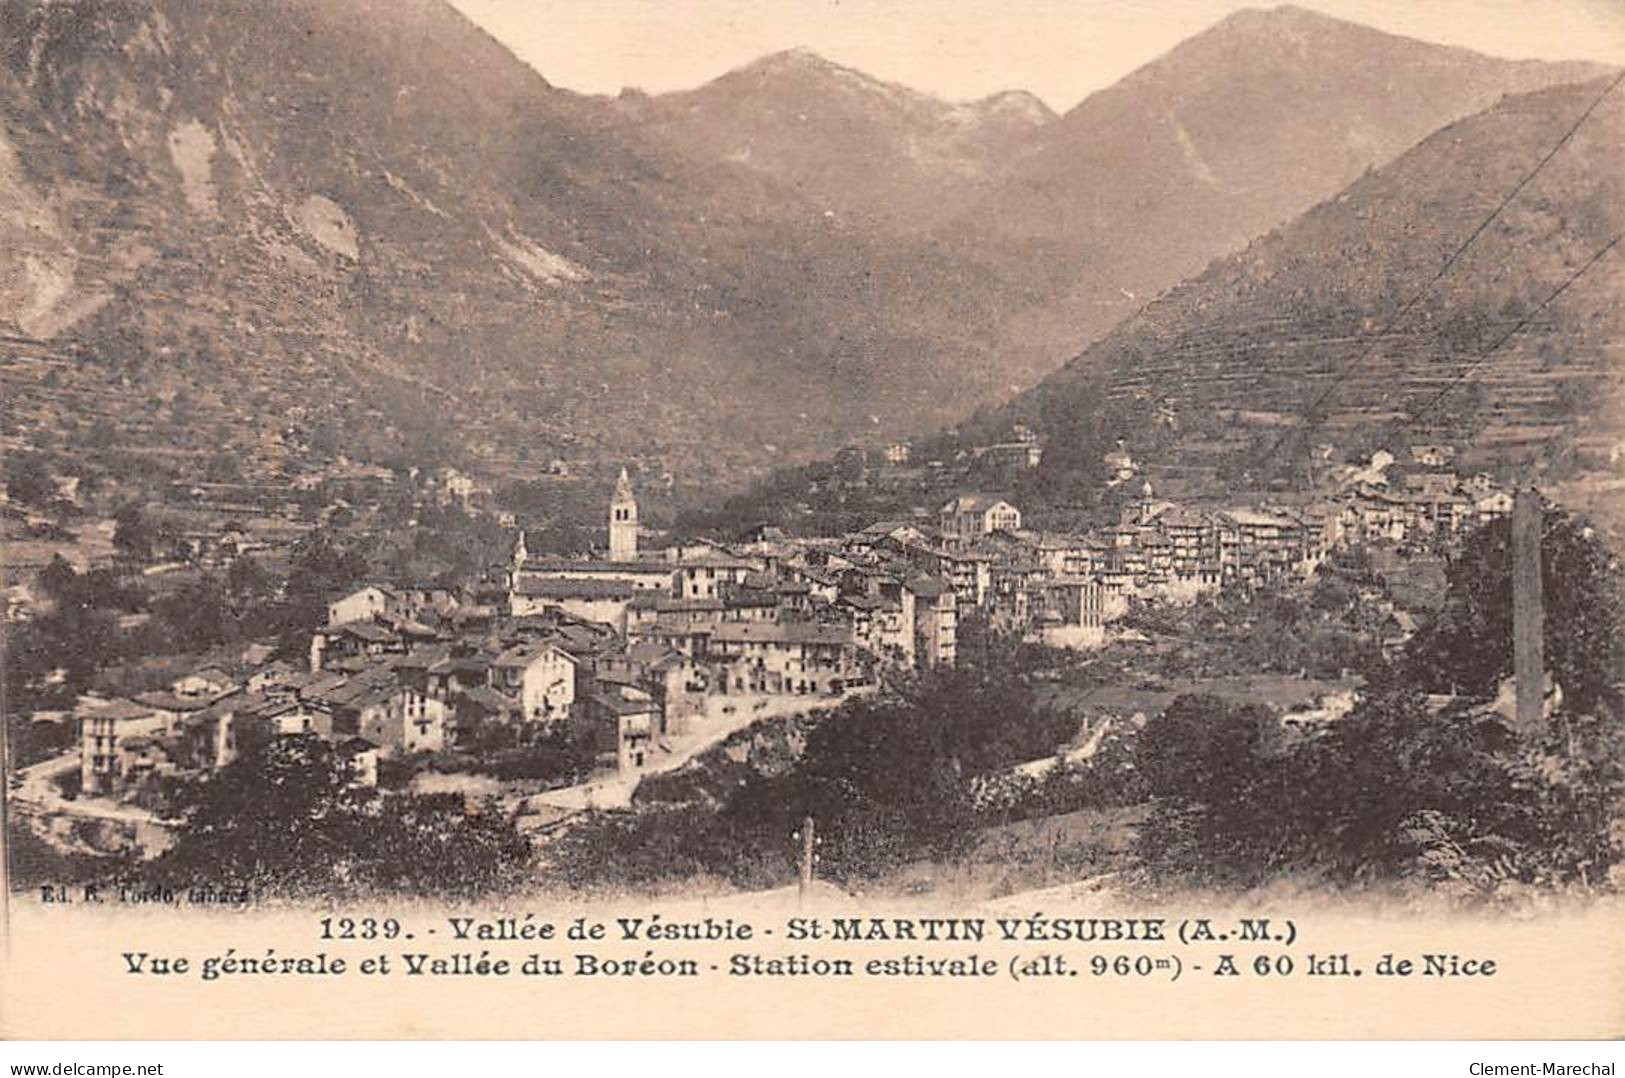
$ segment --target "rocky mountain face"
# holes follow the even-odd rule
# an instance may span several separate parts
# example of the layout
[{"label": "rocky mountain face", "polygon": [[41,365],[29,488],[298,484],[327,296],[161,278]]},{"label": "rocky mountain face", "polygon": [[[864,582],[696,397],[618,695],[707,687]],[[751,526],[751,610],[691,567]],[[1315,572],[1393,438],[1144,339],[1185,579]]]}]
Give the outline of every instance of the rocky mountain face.
[{"label": "rocky mountain face", "polygon": [[[1336,188],[1336,183],[1507,88],[1574,76],[1563,66],[1503,64],[1278,11],[1230,20],[1057,120],[1024,94],[953,106],[798,53],[774,56],[692,92],[651,99],[584,97],[556,88],[439,0],[0,0],[0,334],[98,386],[97,415],[117,429],[143,429],[143,409],[224,432],[297,426],[301,437],[356,456],[445,454],[495,473],[524,474],[555,458],[588,465],[624,458],[697,484],[733,481],[789,457],[943,424],[1052,368],[1154,289]],[[1047,227],[1042,199],[1063,208]]]},{"label": "rocky mountain face", "polygon": [[[1625,135],[1625,94],[1607,78],[1508,97],[1488,109],[1442,129],[1390,164],[1365,175],[1341,193],[1163,295],[1016,403],[1015,414],[1048,424],[1060,452],[1087,455],[1121,437],[1168,482],[1297,480],[1383,448],[1398,455],[1412,442],[1462,446],[1461,464],[1518,478],[1533,468],[1607,466],[1622,432],[1625,254],[1606,246],[1625,232],[1625,175],[1617,166]],[[1475,239],[1474,233],[1594,103],[1590,116]]]},{"label": "rocky mountain face", "polygon": [[349,406],[326,420],[348,440],[374,428],[398,439],[426,426],[487,462],[628,456],[705,481],[770,462],[778,453],[839,444],[883,414],[943,418],[975,388],[992,347],[966,267],[924,245],[885,243],[751,169],[670,151],[605,101],[557,90],[447,6],[431,0],[297,0],[218,3],[7,0],[0,25],[0,183],[8,195],[0,220],[12,243],[0,257],[1,320],[20,336],[58,343],[103,362],[133,362],[150,379],[174,374],[173,356],[207,351],[208,388],[238,377],[229,406],[252,415],[254,399],[295,384]]}]

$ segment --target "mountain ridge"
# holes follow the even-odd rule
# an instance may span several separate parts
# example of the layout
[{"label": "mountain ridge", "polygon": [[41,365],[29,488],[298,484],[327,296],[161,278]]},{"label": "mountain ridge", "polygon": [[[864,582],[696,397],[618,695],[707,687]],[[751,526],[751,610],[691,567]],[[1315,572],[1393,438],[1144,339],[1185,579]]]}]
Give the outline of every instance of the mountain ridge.
[{"label": "mountain ridge", "polygon": [[1295,7],[1239,10],[1079,103],[1050,126],[1045,147],[1026,158],[1002,186],[942,228],[944,234],[971,234],[985,250],[1018,250],[1021,265],[1044,267],[1025,278],[1031,291],[1046,296],[1028,333],[1019,318],[1011,328],[1018,368],[1040,375],[1057,319],[1074,327],[1076,347],[1086,345],[1143,302],[1346,186],[1368,168],[1390,161],[1444,125],[1487,107],[1502,95],[1572,82],[1610,70],[1598,64],[1503,60],[1456,48],[1409,39]]},{"label": "mountain ridge", "polygon": [[[1062,438],[1061,456],[1088,456],[1118,438],[1174,482],[1200,471],[1227,482],[1301,478],[1301,469],[1363,460],[1379,448],[1398,453],[1407,440],[1458,445],[1461,466],[1512,474],[1589,452],[1622,435],[1624,317],[1609,299],[1625,287],[1625,267],[1617,256],[1588,261],[1625,230],[1625,178],[1608,166],[1625,138],[1625,109],[1616,76],[1509,96],[1477,114],[1446,126],[1395,160],[1161,296],[1014,403],[1007,414],[1081,436]],[[1525,187],[1518,186],[1594,101],[1598,106]],[[1543,312],[1539,306],[1575,272],[1585,275]],[[1091,415],[1101,426],[1084,436],[1073,419]]]},{"label": "mountain ridge", "polygon": [[[1117,285],[1099,236],[1014,237],[952,216],[1058,150],[1042,141],[1064,122],[1020,90],[953,105],[802,53],[769,58],[768,74],[816,80],[818,109],[753,75],[660,98],[598,98],[557,88],[454,9],[435,0],[279,0],[278,4],[0,0],[0,238],[0,319],[97,385],[98,400],[186,401],[200,424],[273,429],[298,412],[297,436],[358,454],[439,453],[502,475],[534,475],[557,460],[580,467],[624,457],[651,474],[726,487],[781,461],[942,426],[1050,371],[1155,282],[1170,258],[1212,258],[1217,244],[1167,224],[1189,191],[1118,206],[1125,253],[1144,256],[1143,274]],[[1151,153],[1117,153],[1120,186],[1142,192],[1186,151],[1174,139]],[[1299,160],[1291,115],[1262,144],[1285,170]],[[1192,146],[1218,177],[1234,166],[1208,144],[1218,129],[1196,127]],[[1204,203],[1216,237],[1242,228],[1224,200]],[[1139,135],[1150,101],[1119,111],[1119,127]],[[740,130],[759,132],[754,157],[736,160]],[[682,127],[693,107],[724,117],[706,128]],[[1088,289],[1111,281],[1106,304]]]},{"label": "mountain ridge", "polygon": [[[26,335],[68,338],[92,355],[129,350],[157,357],[188,331],[212,337],[214,355],[258,358],[257,382],[310,362],[433,390],[436,401],[460,401],[450,426],[481,458],[527,448],[534,459],[613,453],[710,479],[759,464],[763,447],[804,422],[787,451],[852,431],[854,401],[921,414],[934,395],[951,402],[966,390],[955,364],[986,346],[933,328],[931,350],[918,343],[960,267],[928,249],[891,251],[750,169],[664,150],[602,101],[555,88],[443,3],[176,4],[11,3],[4,19],[4,177],[16,197],[7,226],[55,239],[24,257],[0,257],[0,286]],[[363,396],[390,390],[369,377]]]},{"label": "mountain ridge", "polygon": [[657,95],[624,95],[617,100],[636,123],[676,150],[745,164],[803,194],[821,207],[850,216],[876,220],[896,231],[917,231],[967,205],[1028,151],[1036,134],[1056,117],[1043,103],[1023,90],[1008,90],[959,104],[832,62],[809,48],[796,48],[773,53],[729,71],[696,88]]}]

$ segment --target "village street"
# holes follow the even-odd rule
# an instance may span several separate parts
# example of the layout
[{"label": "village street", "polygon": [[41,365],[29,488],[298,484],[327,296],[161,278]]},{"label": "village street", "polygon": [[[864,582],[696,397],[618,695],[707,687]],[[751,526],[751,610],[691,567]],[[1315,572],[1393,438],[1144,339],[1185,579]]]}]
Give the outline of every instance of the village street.
[{"label": "village street", "polygon": [[64,815],[92,819],[103,819],[132,824],[160,824],[159,818],[149,810],[103,798],[80,795],[72,800],[64,797],[55,780],[60,776],[80,768],[80,755],[77,749],[18,770],[16,777],[17,783],[11,793],[10,802],[19,812],[36,815]]},{"label": "village street", "polygon": [[520,815],[549,810],[574,811],[627,808],[639,782],[645,778],[678,770],[694,759],[757,721],[836,707],[848,697],[809,702],[805,697],[766,696],[751,698],[735,696],[709,697],[706,716],[694,718],[686,732],[657,741],[651,760],[640,770],[532,795],[520,802]]}]

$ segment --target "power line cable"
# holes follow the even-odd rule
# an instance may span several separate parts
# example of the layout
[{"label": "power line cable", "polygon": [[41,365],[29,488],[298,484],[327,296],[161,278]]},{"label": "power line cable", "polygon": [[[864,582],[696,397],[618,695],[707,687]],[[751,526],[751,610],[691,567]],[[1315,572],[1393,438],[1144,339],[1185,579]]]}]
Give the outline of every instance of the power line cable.
[{"label": "power line cable", "polygon": [[[1334,377],[1330,385],[1315,398],[1305,413],[1306,418],[1318,411],[1345,382],[1367,361],[1373,356],[1381,339],[1398,326],[1433,288],[1455,266],[1470,247],[1576,134],[1609,94],[1625,80],[1624,69],[1593,100],[1561,137],[1499,202],[1496,206],[1453,251],[1430,279],[1413,294],[1373,337],[1372,344]],[[1308,428],[1290,428],[1275,439],[1261,459],[1273,457],[1290,437]]]},{"label": "power line cable", "polygon": [[1594,266],[1625,238],[1625,232],[1614,237],[1596,252],[1507,332],[1472,359],[1423,405],[1412,413],[1395,433],[1395,437],[1413,428],[1423,418],[1435,409],[1446,396],[1469,378],[1497,351],[1506,344]]}]

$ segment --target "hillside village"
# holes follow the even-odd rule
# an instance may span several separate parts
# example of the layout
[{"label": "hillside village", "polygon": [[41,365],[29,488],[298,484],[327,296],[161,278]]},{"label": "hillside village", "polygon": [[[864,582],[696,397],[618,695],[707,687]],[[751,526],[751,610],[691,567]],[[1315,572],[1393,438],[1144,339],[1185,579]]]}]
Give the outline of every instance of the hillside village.
[{"label": "hillside village", "polygon": [[[1234,854],[1297,844],[1301,865],[1363,873],[1369,860],[1496,887],[1505,849],[1521,850],[1520,880],[1592,879],[1624,861],[1605,764],[1570,782],[1569,763],[1608,760],[1620,708],[1615,577],[1625,456],[1618,414],[1620,78],[1598,64],[1495,61],[1291,9],[1237,13],[1059,115],[1023,93],[950,104],[792,49],[685,92],[596,97],[559,88],[440,0],[389,13],[412,32],[380,33],[375,0],[271,7],[89,1],[30,9],[1,29],[0,103],[0,227],[0,309],[0,536],[13,827],[42,879],[138,863],[180,879],[223,862],[258,885],[309,856],[256,845],[285,823],[344,818],[319,840],[349,846],[296,887],[438,888],[421,850],[462,850],[470,879],[784,883],[781,839],[816,812],[851,880],[960,856],[970,833],[1086,811],[1091,854],[1132,834],[1138,863],[1202,875],[1227,857],[1263,878],[1285,860]],[[1562,715],[1567,743],[1508,722],[1513,503],[1522,522],[1523,638],[1518,707]],[[1531,554],[1561,561],[1545,586],[1594,592],[1530,601]],[[1302,827],[1277,846],[1252,841],[1282,819]],[[380,94],[429,77],[446,92]],[[1552,835],[1587,835],[1544,861]],[[371,855],[373,826],[402,843]]]},{"label": "hillside village", "polygon": [[[624,469],[608,498],[606,548],[584,556],[533,555],[524,530],[515,530],[510,560],[461,583],[361,580],[328,598],[324,619],[301,654],[259,643],[180,675],[166,689],[119,697],[82,696],[68,720],[77,726],[79,793],[162,808],[156,789],[216,773],[253,741],[311,733],[333,744],[365,786],[377,784],[380,767],[453,755],[466,763],[541,744],[560,748],[554,769],[530,774],[532,792],[614,779],[632,789],[640,776],[679,767],[697,751],[760,719],[832,707],[917,672],[953,667],[962,623],[1056,647],[1087,652],[1138,632],[1121,624],[1131,609],[1186,606],[1205,597],[1304,583],[1334,551],[1365,547],[1436,552],[1453,548],[1467,532],[1510,513],[1511,497],[1484,477],[1457,477],[1448,446],[1416,445],[1405,462],[1382,460],[1349,476],[1346,489],[1305,504],[1199,508],[1158,498],[1150,481],[1139,480],[1116,522],[1080,535],[1029,530],[1019,507],[995,495],[964,493],[939,506],[935,519],[882,520],[843,536],[807,538],[764,526],[737,541],[691,540],[648,549],[632,481]],[[453,474],[446,497],[465,504],[478,484]],[[1414,632],[1414,622],[1400,615],[1399,632]]]}]

